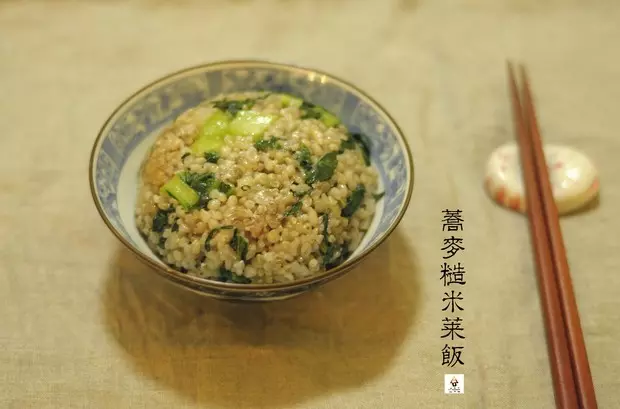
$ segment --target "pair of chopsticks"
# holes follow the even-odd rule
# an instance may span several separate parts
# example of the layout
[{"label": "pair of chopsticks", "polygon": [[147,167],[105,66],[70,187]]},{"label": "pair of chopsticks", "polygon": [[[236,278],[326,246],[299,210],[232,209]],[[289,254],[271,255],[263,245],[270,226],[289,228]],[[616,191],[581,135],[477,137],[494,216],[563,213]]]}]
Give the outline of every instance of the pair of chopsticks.
[{"label": "pair of chopsticks", "polygon": [[519,93],[512,64],[508,62],[508,69],[514,121],[519,144],[523,176],[525,186],[531,237],[537,269],[540,294],[546,330],[556,403],[557,408],[573,408],[590,409],[597,408],[596,399],[576,303],[571,280],[556,206],[553,196],[527,73],[524,67],[520,67],[523,86],[521,94]]}]

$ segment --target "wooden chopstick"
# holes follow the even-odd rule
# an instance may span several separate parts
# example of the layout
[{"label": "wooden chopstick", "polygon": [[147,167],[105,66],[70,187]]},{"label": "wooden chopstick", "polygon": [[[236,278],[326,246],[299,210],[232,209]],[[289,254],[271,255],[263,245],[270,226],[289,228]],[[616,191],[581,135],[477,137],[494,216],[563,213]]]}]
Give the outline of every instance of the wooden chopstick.
[{"label": "wooden chopstick", "polygon": [[570,274],[555,201],[553,196],[550,182],[534,105],[531,94],[528,76],[524,66],[520,69],[523,86],[523,109],[531,140],[531,144],[542,202],[542,208],[548,234],[551,253],[555,268],[556,280],[558,285],[561,305],[565,323],[569,350],[572,360],[572,365],[580,407],[584,409],[596,409],[597,405],[584,339]]},{"label": "wooden chopstick", "polygon": [[562,314],[551,254],[549,250],[549,239],[541,203],[536,181],[535,166],[528,134],[528,128],[525,124],[518,91],[512,65],[508,62],[508,70],[515,130],[519,142],[523,176],[525,187],[531,238],[537,270],[539,289],[546,332],[550,363],[555,395],[556,407],[563,409],[578,409],[576,389],[567,341],[564,319]]}]

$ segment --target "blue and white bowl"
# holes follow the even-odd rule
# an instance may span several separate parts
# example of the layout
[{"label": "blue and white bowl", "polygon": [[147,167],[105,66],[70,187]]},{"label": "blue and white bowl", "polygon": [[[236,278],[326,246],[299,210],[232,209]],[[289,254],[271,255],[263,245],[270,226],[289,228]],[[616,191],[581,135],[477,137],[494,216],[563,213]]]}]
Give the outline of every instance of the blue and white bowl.
[{"label": "blue and white bowl", "polygon": [[[261,61],[227,61],[208,64],[186,69],[166,76],[146,86],[131,96],[114,111],[98,134],[91,153],[89,179],[94,202],[105,223],[120,241],[156,272],[175,283],[196,292],[223,299],[261,301],[289,298],[316,287],[345,274],[385,240],[396,227],[404,215],[412,193],[414,176],[412,156],[403,134],[392,118],[376,101],[354,86],[331,75],[315,70]],[[370,137],[372,162],[378,170],[385,195],[378,204],[374,220],[363,241],[346,262],[324,273],[291,283],[277,284],[240,284],[224,283],[188,275],[167,266],[152,252],[138,231],[134,217],[134,209],[137,196],[139,168],[144,157],[160,131],[180,114],[204,100],[216,97],[218,94],[260,90],[289,93],[324,107],[336,114],[352,132],[362,132]]]}]

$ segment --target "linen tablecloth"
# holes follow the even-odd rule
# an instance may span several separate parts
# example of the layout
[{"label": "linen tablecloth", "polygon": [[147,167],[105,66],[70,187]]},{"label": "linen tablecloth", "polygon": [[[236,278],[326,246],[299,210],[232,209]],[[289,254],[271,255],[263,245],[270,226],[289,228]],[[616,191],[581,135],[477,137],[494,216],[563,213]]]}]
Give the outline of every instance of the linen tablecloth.
[{"label": "linen tablecloth", "polygon": [[[529,65],[545,141],[570,145],[590,156],[601,172],[602,197],[592,210],[561,220],[600,408],[619,408],[620,355],[618,351],[620,290],[618,239],[620,92],[620,4],[616,1],[382,0],[286,0],[183,1],[0,2],[0,197],[0,408],[277,408],[375,409],[380,408],[554,408],[554,400],[526,218],[494,205],[481,187],[487,158],[496,147],[513,139],[505,72],[506,57]],[[264,59],[318,68],[354,82],[384,105],[402,127],[413,150],[416,171],[414,195],[408,212],[391,238],[349,275],[314,292],[292,300],[264,305],[239,305],[206,299],[180,290],[155,276],[120,245],[101,221],[92,202],[88,184],[88,158],[96,133],[112,110],[134,90],[174,70],[209,61],[251,58]],[[462,286],[463,366],[442,367],[444,287],[441,278],[444,209],[463,210],[463,248],[458,260],[466,267],[466,285]],[[464,394],[445,395],[443,374],[465,374]]]}]

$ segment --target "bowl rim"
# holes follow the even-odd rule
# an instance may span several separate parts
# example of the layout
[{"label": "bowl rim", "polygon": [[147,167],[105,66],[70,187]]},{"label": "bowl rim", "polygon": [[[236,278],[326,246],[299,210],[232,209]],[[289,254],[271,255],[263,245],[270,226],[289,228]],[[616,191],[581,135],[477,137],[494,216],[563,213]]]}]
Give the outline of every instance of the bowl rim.
[{"label": "bowl rim", "polygon": [[[201,286],[220,291],[229,291],[242,293],[256,291],[274,291],[295,288],[301,286],[310,286],[315,283],[326,282],[338,277],[349,271],[380,246],[391,234],[399,224],[408,209],[413,191],[415,175],[413,157],[410,147],[400,127],[395,120],[379,102],[355,85],[346,80],[322,70],[290,64],[257,59],[230,59],[199,64],[174,71],[149,82],[128,96],[115,108],[102,125],[94,141],[89,160],[89,180],[91,195],[97,211],[107,227],[122,244],[142,261],[164,277],[177,283],[182,282]],[[384,232],[380,234],[375,243],[364,250],[358,255],[333,268],[312,276],[291,282],[264,284],[245,284],[227,283],[187,274],[167,266],[158,264],[128,241],[118,229],[109,220],[97,195],[94,166],[97,154],[100,148],[100,142],[108,125],[132,100],[148,90],[175,77],[181,77],[185,74],[193,71],[210,70],[227,66],[262,66],[301,73],[324,76],[341,87],[348,88],[353,91],[364,99],[384,116],[405,148],[404,153],[409,165],[409,172],[410,176],[403,204],[391,225]]]}]

